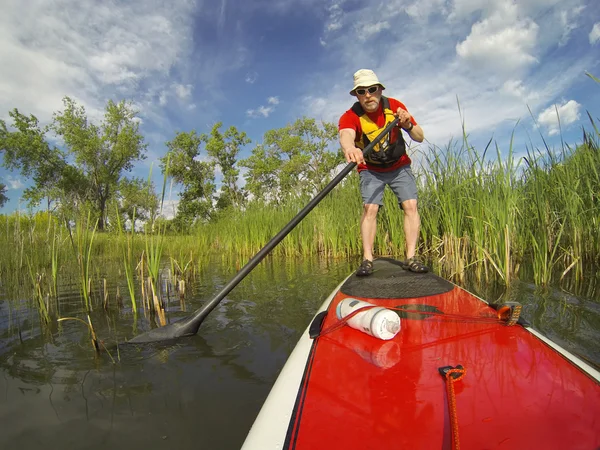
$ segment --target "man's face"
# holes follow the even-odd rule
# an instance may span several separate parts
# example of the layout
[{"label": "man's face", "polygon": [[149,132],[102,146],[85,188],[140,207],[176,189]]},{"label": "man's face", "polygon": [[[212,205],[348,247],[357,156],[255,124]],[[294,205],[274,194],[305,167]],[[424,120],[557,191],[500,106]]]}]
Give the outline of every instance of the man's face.
[{"label": "man's face", "polygon": [[359,102],[365,111],[371,113],[377,111],[381,98],[382,93],[381,89],[379,85],[374,85],[372,86],[364,87],[360,87],[355,90],[356,95]]}]

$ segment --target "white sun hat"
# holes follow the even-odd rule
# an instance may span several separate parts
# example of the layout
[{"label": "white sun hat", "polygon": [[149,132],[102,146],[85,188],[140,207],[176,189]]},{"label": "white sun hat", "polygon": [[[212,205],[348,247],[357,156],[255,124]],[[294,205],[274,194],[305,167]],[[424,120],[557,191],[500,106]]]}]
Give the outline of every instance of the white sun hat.
[{"label": "white sun hat", "polygon": [[354,81],[354,88],[350,91],[350,95],[355,95],[355,90],[360,87],[369,87],[375,85],[380,85],[383,90],[386,87],[379,81],[377,76],[372,70],[368,69],[360,69],[354,73],[353,79]]}]

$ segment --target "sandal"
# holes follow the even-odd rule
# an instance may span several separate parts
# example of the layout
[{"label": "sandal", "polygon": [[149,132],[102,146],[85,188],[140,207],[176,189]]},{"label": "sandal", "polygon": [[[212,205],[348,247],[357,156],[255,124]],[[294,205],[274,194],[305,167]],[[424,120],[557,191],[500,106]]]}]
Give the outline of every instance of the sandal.
[{"label": "sandal", "polygon": [[407,260],[402,262],[401,265],[404,270],[408,270],[417,273],[425,273],[429,271],[428,267],[424,265],[418,257],[412,257]]},{"label": "sandal", "polygon": [[366,260],[363,260],[361,264],[357,270],[356,273],[357,276],[367,276],[372,274],[373,272],[373,262],[369,260],[365,259]]}]

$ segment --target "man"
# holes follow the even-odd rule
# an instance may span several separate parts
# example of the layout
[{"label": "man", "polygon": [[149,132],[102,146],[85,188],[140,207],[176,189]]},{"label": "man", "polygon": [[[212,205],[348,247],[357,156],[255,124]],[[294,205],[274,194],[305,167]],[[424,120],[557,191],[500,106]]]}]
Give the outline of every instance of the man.
[{"label": "man", "polygon": [[[354,75],[354,84],[350,94],[359,100],[339,119],[339,140],[347,161],[356,163],[360,178],[360,186],[364,207],[361,222],[361,234],[363,246],[363,260],[355,275],[366,276],[373,273],[373,248],[376,232],[376,219],[379,208],[383,203],[383,193],[386,185],[391,188],[404,212],[404,229],[406,241],[406,259],[402,268],[416,272],[425,272],[429,269],[415,256],[420,226],[420,218],[417,207],[417,191],[415,179],[411,169],[411,161],[406,152],[406,147],[401,129],[407,133],[413,141],[422,142],[424,138],[423,130],[410,114],[404,104],[393,98],[386,98],[381,94],[385,88],[373,71],[368,69],[360,69]],[[399,118],[398,126],[394,128],[384,141],[375,145],[373,151],[365,158],[362,151],[395,117]]]}]

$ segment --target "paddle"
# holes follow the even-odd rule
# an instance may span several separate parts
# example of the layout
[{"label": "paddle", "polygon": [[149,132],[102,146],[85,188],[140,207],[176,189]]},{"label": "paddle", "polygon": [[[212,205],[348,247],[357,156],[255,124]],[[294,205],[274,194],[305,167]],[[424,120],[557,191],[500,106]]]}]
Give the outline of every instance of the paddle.
[{"label": "paddle", "polygon": [[[127,342],[140,343],[160,341],[195,335],[204,319],[237,284],[246,277],[251,270],[282,240],[286,237],[297,224],[356,166],[355,162],[350,163],[320,192],[275,236],[255,255],[213,299],[206,303],[189,317],[183,318],[171,324],[150,330],[135,337]],[[362,154],[367,155],[379,141],[397,125],[399,119],[395,118],[364,150]]]}]

